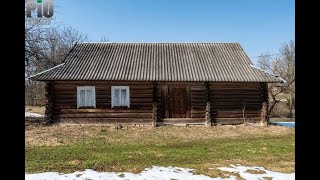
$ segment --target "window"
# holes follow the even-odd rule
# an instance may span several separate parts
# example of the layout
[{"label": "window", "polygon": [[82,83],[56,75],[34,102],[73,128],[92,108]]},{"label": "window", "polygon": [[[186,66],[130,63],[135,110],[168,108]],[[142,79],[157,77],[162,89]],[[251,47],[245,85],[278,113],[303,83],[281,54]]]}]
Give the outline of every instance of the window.
[{"label": "window", "polygon": [[130,107],[129,102],[130,102],[129,97],[129,86],[112,86],[111,89],[112,96],[111,107],[113,108],[115,106],[125,106]]},{"label": "window", "polygon": [[95,87],[93,86],[78,86],[77,89],[77,108],[82,107],[96,107],[95,91]]}]

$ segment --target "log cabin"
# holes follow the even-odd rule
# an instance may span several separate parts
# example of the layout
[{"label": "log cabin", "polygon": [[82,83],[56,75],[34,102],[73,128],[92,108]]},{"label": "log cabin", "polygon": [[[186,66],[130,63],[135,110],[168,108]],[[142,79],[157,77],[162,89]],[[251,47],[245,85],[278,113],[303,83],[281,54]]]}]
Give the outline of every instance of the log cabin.
[{"label": "log cabin", "polygon": [[52,68],[31,76],[30,79],[45,82],[45,94],[46,98],[45,105],[45,117],[48,121],[57,123],[100,124],[147,125],[154,126],[169,125],[202,125],[209,126],[219,124],[239,124],[247,122],[256,123],[266,123],[266,111],[268,107],[268,83],[283,82],[282,78],[264,71],[254,66],[239,43],[117,43],[103,42],[92,43],[77,43],[69,53],[62,63]]}]

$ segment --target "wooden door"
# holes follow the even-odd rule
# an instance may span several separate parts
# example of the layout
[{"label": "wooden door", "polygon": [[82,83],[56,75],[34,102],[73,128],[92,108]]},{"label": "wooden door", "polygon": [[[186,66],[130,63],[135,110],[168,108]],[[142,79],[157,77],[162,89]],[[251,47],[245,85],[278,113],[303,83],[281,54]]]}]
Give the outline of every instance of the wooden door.
[{"label": "wooden door", "polygon": [[168,99],[168,104],[170,105],[166,106],[169,108],[169,118],[189,118],[189,112],[188,114],[189,106],[189,101],[187,87],[185,86],[169,86]]}]

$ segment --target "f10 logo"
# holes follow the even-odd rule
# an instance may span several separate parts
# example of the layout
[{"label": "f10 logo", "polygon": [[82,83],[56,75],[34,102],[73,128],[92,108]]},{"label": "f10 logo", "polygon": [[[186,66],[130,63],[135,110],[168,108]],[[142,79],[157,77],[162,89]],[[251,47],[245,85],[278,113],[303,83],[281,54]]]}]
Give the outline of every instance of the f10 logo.
[{"label": "f10 logo", "polygon": [[43,17],[49,18],[53,16],[53,0],[43,0],[45,1],[39,0],[27,0],[27,17],[31,18],[32,16],[32,11],[37,11],[37,17],[41,18],[41,17],[45,16]]}]

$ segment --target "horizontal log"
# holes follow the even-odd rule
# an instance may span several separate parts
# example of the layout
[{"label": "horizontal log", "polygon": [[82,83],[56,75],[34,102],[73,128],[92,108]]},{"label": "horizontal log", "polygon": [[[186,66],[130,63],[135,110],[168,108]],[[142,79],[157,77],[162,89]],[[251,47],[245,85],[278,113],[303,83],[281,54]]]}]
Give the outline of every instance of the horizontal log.
[{"label": "horizontal log", "polygon": [[194,84],[190,85],[190,88],[203,88],[204,87],[205,89],[205,84],[203,83],[200,84],[196,85],[198,84]]},{"label": "horizontal log", "polygon": [[77,105],[75,104],[55,104],[54,109],[76,109],[77,107]]},{"label": "horizontal log", "polygon": [[130,91],[141,90],[153,90],[153,87],[151,86],[129,86]]},{"label": "horizontal log", "polygon": [[260,96],[231,96],[233,97],[227,96],[222,96],[218,97],[217,96],[209,98],[211,99],[211,101],[237,101],[245,100],[250,101],[256,101],[260,102],[262,99],[262,97]]},{"label": "horizontal log", "polygon": [[198,123],[204,123],[206,121],[205,118],[168,118],[170,119],[165,118],[167,119],[162,119],[161,122],[165,124],[174,124],[183,123],[187,124]]},{"label": "horizontal log", "polygon": [[255,123],[260,121],[260,118],[249,118],[244,121],[242,118],[217,118],[214,120],[216,123],[223,124],[240,124],[246,122]]},{"label": "horizontal log", "polygon": [[206,95],[198,96],[191,95],[191,100],[206,100],[207,98],[207,96]]},{"label": "horizontal log", "polygon": [[260,83],[256,82],[212,82],[208,84],[211,86],[242,86],[246,87],[251,86],[260,86]]},{"label": "horizontal log", "polygon": [[208,91],[204,88],[201,89],[190,89],[190,92],[196,94],[200,94]]},{"label": "horizontal log", "polygon": [[191,114],[205,114],[206,112],[204,107],[202,110],[197,110],[191,109]]},{"label": "horizontal log", "polygon": [[152,122],[147,121],[145,122],[124,122],[116,123],[112,122],[98,121],[93,121],[95,120],[90,121],[86,121],[82,122],[69,120],[68,121],[64,120],[65,121],[60,121],[61,123],[70,124],[75,124],[92,125],[97,125],[97,124],[105,126],[114,126],[116,124],[120,124],[124,126],[139,126],[146,127],[150,126],[148,127],[153,127],[153,126]]},{"label": "horizontal log", "polygon": [[64,104],[75,103],[76,104],[77,103],[76,99],[54,99],[54,102],[57,104]]},{"label": "horizontal log", "polygon": [[149,113],[147,112],[152,113],[152,109],[150,107],[149,110],[141,109],[137,110],[129,109],[62,109],[59,111],[63,114],[81,113]]},{"label": "horizontal log", "polygon": [[260,91],[263,90],[259,87],[230,87],[222,86],[224,87],[220,86],[222,87],[210,87],[210,92],[221,91]]},{"label": "horizontal log", "polygon": [[242,98],[240,97],[245,98],[259,98],[263,95],[259,93],[253,94],[255,93],[248,93],[244,94],[246,93],[241,94],[241,93],[236,92],[234,93],[222,93],[210,95],[211,98]]},{"label": "horizontal log", "polygon": [[191,106],[192,111],[201,111],[205,110],[205,106]]},{"label": "horizontal log", "polygon": [[59,118],[61,122],[62,121],[74,121],[79,123],[82,122],[88,122],[89,124],[90,120],[92,122],[105,123],[103,122],[116,123],[145,123],[154,121],[151,119],[140,119],[122,118]]},{"label": "horizontal log", "polygon": [[191,114],[191,118],[205,118],[205,114]]},{"label": "horizontal log", "polygon": [[77,91],[75,90],[71,90],[73,91],[56,91],[54,92],[56,97],[56,95],[65,96],[76,95],[77,93]]},{"label": "horizontal log", "polygon": [[[210,110],[217,111],[231,111],[233,110],[238,111],[242,111],[243,107],[242,109],[242,106],[214,106],[210,108],[212,109]],[[246,110],[250,111],[248,110],[261,110],[261,106],[260,108],[258,108],[255,106],[248,106],[247,105]]]},{"label": "horizontal log", "polygon": [[114,113],[89,113],[71,114],[62,114],[58,116],[61,118],[116,118],[127,118],[134,119],[138,118],[147,119],[152,118],[152,113],[118,113],[112,112]]},{"label": "horizontal log", "polygon": [[[243,114],[223,114],[220,113],[212,115],[218,118],[243,118]],[[245,117],[248,118],[259,118],[260,116],[260,114],[245,114]]]},{"label": "horizontal log", "polygon": [[[223,105],[241,105],[242,107],[242,103],[239,99],[239,101],[223,101],[221,102],[215,101],[211,104],[216,105],[218,106],[219,105],[225,106]],[[258,101],[252,101],[254,102],[248,101],[244,104],[247,105],[245,106],[252,105],[262,106],[262,103]]]},{"label": "horizontal log", "polygon": [[192,118],[164,118],[161,120],[166,121],[184,121],[184,120],[188,121],[189,119],[189,121],[194,120],[201,120],[201,121],[205,119],[203,118],[194,118],[196,119]]},{"label": "horizontal log", "polygon": [[153,98],[152,94],[140,94],[132,92],[130,94],[131,99],[132,98]]},{"label": "horizontal log", "polygon": [[62,84],[77,84],[81,85],[86,84],[95,84],[110,85],[114,85],[112,84],[119,85],[152,85],[152,82],[147,82],[143,81],[139,82],[133,81],[55,81],[56,86],[57,85]]},{"label": "horizontal log", "polygon": [[130,93],[143,94],[152,94],[153,90],[151,89],[142,89],[138,90],[130,91]]},{"label": "horizontal log", "polygon": [[151,98],[130,98],[130,103],[152,103],[153,101],[153,99]]},{"label": "horizontal log", "polygon": [[55,86],[54,89],[54,91],[71,91],[76,92],[77,90],[77,86]]},{"label": "horizontal log", "polygon": [[[139,112],[141,109],[141,112],[145,111],[148,112],[152,111],[152,106],[145,107],[141,106],[130,106],[130,108],[111,108],[111,105],[105,106],[100,105],[96,107],[98,108],[79,108],[78,110],[82,109],[89,110],[93,109],[93,113],[96,109],[105,109],[107,113],[108,112],[112,112],[121,111],[133,112],[135,111]],[[77,106],[76,104],[74,105],[57,105],[54,107],[54,111],[69,110],[77,110]],[[140,110],[138,111],[136,110]],[[111,111],[108,111],[109,110]]]},{"label": "horizontal log", "polygon": [[[239,111],[235,110],[231,110],[233,111],[213,111],[211,112],[218,113],[224,113],[233,114],[237,114],[242,113],[242,110],[237,110]],[[260,113],[260,110],[246,110],[245,112],[249,114],[255,114]]]},{"label": "horizontal log", "polygon": [[[226,105],[230,104],[241,105],[242,107],[242,102],[241,100],[237,100],[237,101],[226,99],[228,100],[218,101],[220,102],[216,101],[214,101],[210,104],[215,105]],[[262,105],[262,101],[250,100],[251,101],[247,100],[246,99],[245,105],[255,104],[256,105]]]},{"label": "horizontal log", "polygon": [[202,92],[191,92],[191,96],[202,96],[206,95],[206,92],[204,91]]},{"label": "horizontal log", "polygon": [[206,99],[207,95],[205,94],[198,95],[192,94],[191,93],[191,98],[194,99],[200,99],[198,98],[202,99]]},{"label": "horizontal log", "polygon": [[205,99],[191,99],[191,104],[201,104],[202,106],[202,104],[207,102],[207,100]]},{"label": "horizontal log", "polygon": [[219,88],[259,88],[260,86],[256,84],[241,84],[243,85],[235,84],[222,84],[218,85],[210,85],[210,89]]},{"label": "horizontal log", "polygon": [[105,90],[96,90],[96,92],[95,90],[96,94],[109,95],[111,95],[111,91]]}]

